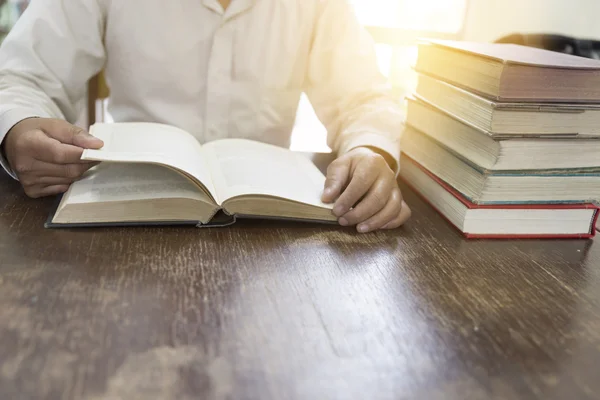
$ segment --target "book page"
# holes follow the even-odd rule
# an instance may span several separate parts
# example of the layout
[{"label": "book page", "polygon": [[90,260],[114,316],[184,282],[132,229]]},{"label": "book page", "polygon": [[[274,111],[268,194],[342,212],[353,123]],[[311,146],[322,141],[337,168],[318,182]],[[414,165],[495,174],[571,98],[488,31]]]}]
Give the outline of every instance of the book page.
[{"label": "book page", "polygon": [[89,170],[81,180],[74,183],[66,194],[66,202],[70,204],[93,203],[174,198],[184,198],[202,201],[212,205],[211,199],[205,194],[198,190],[195,184],[177,172],[163,166],[148,164],[103,163]]},{"label": "book page", "polygon": [[332,205],[324,203],[320,200],[324,186],[325,177],[307,157],[289,150],[267,144],[241,139],[225,139],[204,144],[203,151],[210,167],[219,197],[223,202],[233,197],[245,195],[262,195],[278,197],[314,206],[331,209]]},{"label": "book page", "polygon": [[145,163],[163,164],[179,170],[192,177],[207,189],[208,193],[217,201],[216,193],[208,166],[202,155],[200,143],[190,134],[180,129],[166,125],[149,123],[116,123],[112,124],[95,124],[90,133],[104,141],[104,147],[99,150],[85,150],[81,159],[112,162]]}]

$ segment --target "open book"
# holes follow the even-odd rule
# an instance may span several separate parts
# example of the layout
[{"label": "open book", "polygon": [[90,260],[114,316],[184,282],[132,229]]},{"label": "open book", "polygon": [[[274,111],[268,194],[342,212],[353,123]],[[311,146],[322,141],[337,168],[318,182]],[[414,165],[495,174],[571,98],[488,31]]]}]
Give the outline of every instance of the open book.
[{"label": "open book", "polygon": [[211,220],[220,210],[234,222],[236,217],[248,217],[305,220],[328,222],[337,221],[331,210],[332,205],[322,203],[320,199],[326,178],[307,157],[275,146],[243,139],[224,139],[200,145],[194,137],[185,131],[166,125],[147,123],[117,123],[113,124],[96,124],[91,129],[91,134],[103,140],[105,145],[101,150],[84,150],[82,160],[102,161],[80,180],[74,183],[63,196],[47,226],[52,227],[65,226],[150,224],[155,223],[192,223],[198,225],[211,225]]}]

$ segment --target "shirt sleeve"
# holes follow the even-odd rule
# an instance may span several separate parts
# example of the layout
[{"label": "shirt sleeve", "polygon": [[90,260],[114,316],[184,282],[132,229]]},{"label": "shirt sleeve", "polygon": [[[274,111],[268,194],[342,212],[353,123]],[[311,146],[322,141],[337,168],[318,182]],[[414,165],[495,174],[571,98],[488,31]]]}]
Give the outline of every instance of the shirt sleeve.
[{"label": "shirt sleeve", "polygon": [[306,92],[321,122],[326,126],[328,134],[328,145],[339,154],[343,154],[354,148],[364,146],[378,149],[388,154],[397,163],[392,168],[399,173],[400,138],[404,125],[404,119],[399,99],[394,98],[386,79],[380,72],[377,61],[374,42],[366,30],[360,25],[348,0],[329,0],[320,2],[308,70]]},{"label": "shirt sleeve", "polygon": [[[105,52],[103,42],[105,11],[99,0],[44,0],[31,3],[5,39],[0,48],[0,144],[8,132],[17,122],[30,117],[59,118],[75,123],[83,109],[88,80],[100,71],[105,61]],[[8,161],[0,154],[0,163],[8,173],[15,177],[8,167]]]}]

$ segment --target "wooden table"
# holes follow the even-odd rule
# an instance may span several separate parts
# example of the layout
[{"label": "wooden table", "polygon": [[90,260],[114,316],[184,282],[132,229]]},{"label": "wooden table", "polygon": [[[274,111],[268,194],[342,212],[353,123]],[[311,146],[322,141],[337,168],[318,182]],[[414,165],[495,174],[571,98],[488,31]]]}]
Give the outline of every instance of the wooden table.
[{"label": "wooden table", "polygon": [[600,246],[592,241],[466,241],[429,207],[404,187],[404,194],[415,213],[405,229],[359,236],[348,228],[273,222],[246,221],[225,229],[159,228],[47,230],[42,227],[53,201],[26,199],[16,183],[2,175],[0,186],[0,399],[252,399],[583,399],[600,398]]}]

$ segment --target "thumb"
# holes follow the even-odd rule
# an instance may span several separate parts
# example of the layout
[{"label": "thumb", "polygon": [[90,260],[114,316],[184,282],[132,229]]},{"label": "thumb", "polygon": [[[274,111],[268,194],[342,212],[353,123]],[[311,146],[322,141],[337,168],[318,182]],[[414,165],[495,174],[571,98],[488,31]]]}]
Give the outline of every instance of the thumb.
[{"label": "thumb", "polygon": [[322,201],[325,203],[333,203],[340,195],[343,189],[346,185],[348,181],[351,163],[351,159],[337,159],[328,167],[324,190],[322,197]]},{"label": "thumb", "polygon": [[57,140],[65,144],[69,144],[86,149],[100,149],[104,145],[103,141],[91,135],[84,130],[63,120],[48,120],[40,127],[48,136]]}]

